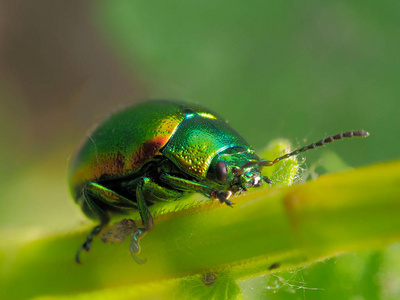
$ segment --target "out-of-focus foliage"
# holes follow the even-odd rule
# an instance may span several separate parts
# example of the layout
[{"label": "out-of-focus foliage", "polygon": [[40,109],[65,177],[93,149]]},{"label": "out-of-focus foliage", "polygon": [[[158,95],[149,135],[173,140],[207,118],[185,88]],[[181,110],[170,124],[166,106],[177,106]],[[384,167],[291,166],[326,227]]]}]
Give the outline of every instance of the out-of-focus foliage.
[{"label": "out-of-focus foliage", "polygon": [[397,1],[365,1],[361,4],[345,0],[333,1],[237,1],[233,3],[227,0],[214,1],[208,0],[195,3],[176,0],[155,2],[122,0],[113,2],[103,1],[98,10],[99,24],[104,28],[111,47],[118,51],[124,63],[128,63],[146,79],[153,97],[175,97],[201,103],[221,113],[257,148],[264,146],[270,138],[285,137],[303,145],[303,139],[314,140],[343,130],[363,128],[373,134],[361,152],[358,144],[352,143],[333,147],[338,153],[347,155],[345,159],[353,165],[399,157],[396,147],[381,147],[388,143],[388,137],[400,135],[400,126],[393,126],[398,120],[400,87],[397,79],[400,75],[400,60],[397,54],[400,49],[400,12]]},{"label": "out-of-focus foliage", "polygon": [[[13,263],[10,259],[20,244],[45,236],[70,232],[89,225],[68,194],[65,177],[69,157],[93,125],[110,112],[143,98],[175,98],[199,103],[219,113],[258,150],[274,138],[287,138],[296,146],[315,141],[327,135],[351,129],[364,129],[371,132],[369,139],[345,141],[308,153],[299,170],[302,179],[318,178],[320,174],[398,158],[400,126],[398,115],[400,108],[400,58],[400,11],[396,0],[352,2],[348,1],[226,1],[134,1],[124,0],[87,2],[42,0],[31,2],[6,1],[0,3],[0,158],[1,171],[0,222],[1,242],[9,252],[0,254],[3,275]],[[238,285],[244,290],[256,290],[263,296],[276,299],[298,298],[335,299],[339,298],[398,299],[400,285],[399,246],[395,244],[379,250],[346,254],[304,268],[262,276]],[[94,271],[90,278],[70,278],[63,283],[66,287],[79,283],[84,289],[98,274]],[[54,277],[62,270],[62,266],[56,266]],[[68,251],[61,249],[60,255],[70,255]]]}]

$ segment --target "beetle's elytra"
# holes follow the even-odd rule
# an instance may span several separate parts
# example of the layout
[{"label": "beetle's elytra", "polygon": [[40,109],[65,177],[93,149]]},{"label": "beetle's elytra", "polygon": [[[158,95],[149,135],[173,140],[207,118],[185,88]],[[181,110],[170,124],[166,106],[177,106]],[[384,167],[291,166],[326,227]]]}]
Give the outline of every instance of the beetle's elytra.
[{"label": "beetle's elytra", "polygon": [[99,222],[88,235],[86,240],[77,252],[76,261],[80,262],[79,254],[82,250],[89,251],[93,239],[109,221],[112,214],[125,212],[131,210],[139,210],[144,227],[136,229],[131,238],[130,250],[137,263],[144,263],[136,255],[140,250],[139,242],[141,237],[153,228],[153,220],[148,207],[157,201],[175,201],[190,193],[197,192],[231,206],[233,203],[228,199],[232,194],[271,182],[268,178],[261,176],[261,169],[289,157],[344,137],[369,136],[368,132],[361,130],[334,135],[270,161],[266,159],[260,159],[246,141],[222,119],[206,109],[197,106],[168,101],[148,101],[128,108],[114,114],[97,127],[71,159],[68,176],[69,183],[72,195],[86,216]]}]

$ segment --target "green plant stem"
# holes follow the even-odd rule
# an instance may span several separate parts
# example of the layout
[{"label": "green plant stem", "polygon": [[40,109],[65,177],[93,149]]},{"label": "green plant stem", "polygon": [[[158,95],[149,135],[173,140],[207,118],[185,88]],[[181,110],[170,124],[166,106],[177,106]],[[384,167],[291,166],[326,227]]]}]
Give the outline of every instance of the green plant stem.
[{"label": "green plant stem", "polygon": [[[209,203],[192,206],[178,211],[161,214],[156,217],[154,230],[143,238],[141,257],[147,257],[148,261],[145,265],[137,265],[130,256],[128,248],[129,241],[119,244],[103,244],[98,240],[94,243],[92,253],[82,255],[83,265],[74,264],[74,256],[77,246],[84,240],[86,232],[79,232],[47,238],[28,243],[19,249],[11,262],[4,258],[3,271],[0,276],[1,290],[11,295],[14,299],[46,294],[67,294],[110,287],[157,282],[164,279],[182,278],[189,275],[228,271],[235,280],[277,269],[281,270],[308,263],[340,252],[379,247],[400,239],[400,160],[339,173],[322,176],[317,180],[289,187],[260,189],[233,199],[236,203],[233,209],[217,203]],[[21,285],[31,288],[19,289]]]}]

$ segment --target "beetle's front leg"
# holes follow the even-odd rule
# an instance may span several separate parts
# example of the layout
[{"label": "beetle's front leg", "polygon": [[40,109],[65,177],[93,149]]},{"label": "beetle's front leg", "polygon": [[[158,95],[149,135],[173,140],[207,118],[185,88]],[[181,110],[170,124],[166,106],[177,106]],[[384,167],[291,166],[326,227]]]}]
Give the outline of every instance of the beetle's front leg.
[{"label": "beetle's front leg", "polygon": [[233,203],[228,199],[232,193],[228,191],[222,191],[216,190],[210,187],[196,182],[181,178],[165,174],[159,176],[161,180],[171,186],[179,190],[195,192],[201,193],[211,198],[218,199],[222,203],[224,203],[232,207]]}]

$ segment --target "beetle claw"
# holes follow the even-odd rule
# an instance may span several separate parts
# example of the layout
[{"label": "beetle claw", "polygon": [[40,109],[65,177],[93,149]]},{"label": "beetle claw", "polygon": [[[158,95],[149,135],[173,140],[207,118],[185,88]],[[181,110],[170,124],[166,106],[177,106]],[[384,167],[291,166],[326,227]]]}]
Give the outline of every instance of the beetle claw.
[{"label": "beetle claw", "polygon": [[81,245],[78,250],[75,257],[75,261],[79,264],[81,264],[80,255],[80,254],[82,251],[83,250],[87,252],[90,250],[90,245],[87,240],[86,242]]},{"label": "beetle claw", "polygon": [[79,264],[81,264],[80,255],[83,249],[85,252],[89,252],[90,248],[90,242],[89,244],[87,240],[86,242],[81,245],[78,250],[75,257],[75,261]]},{"label": "beetle claw", "polygon": [[226,199],[224,202],[225,204],[233,208],[233,205],[236,203],[231,202],[231,201]]},{"label": "beetle claw", "polygon": [[81,264],[80,258],[80,254],[83,249],[84,249],[83,246],[83,244],[78,250],[76,254],[75,259],[76,263]]},{"label": "beetle claw", "polygon": [[236,204],[227,199],[232,195],[232,192],[228,191],[225,192],[221,191],[215,191],[215,198],[219,200],[221,204],[224,203],[229,206],[232,207],[233,207],[232,205]]},{"label": "beetle claw", "polygon": [[147,259],[145,258],[142,260],[135,255],[136,254],[131,253],[132,257],[135,261],[136,263],[141,264],[145,264],[147,261]]}]

